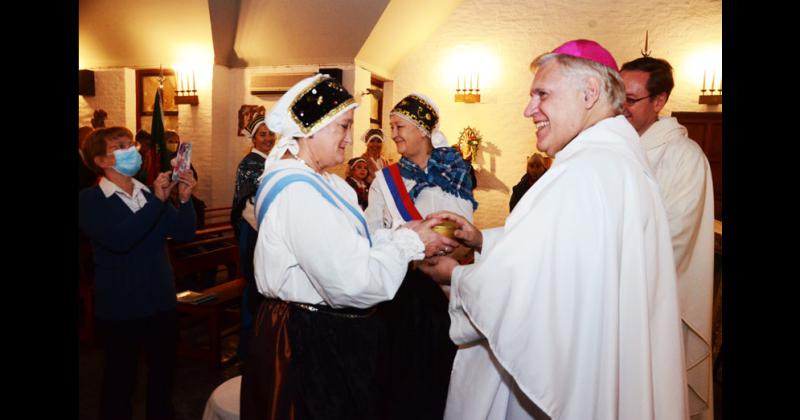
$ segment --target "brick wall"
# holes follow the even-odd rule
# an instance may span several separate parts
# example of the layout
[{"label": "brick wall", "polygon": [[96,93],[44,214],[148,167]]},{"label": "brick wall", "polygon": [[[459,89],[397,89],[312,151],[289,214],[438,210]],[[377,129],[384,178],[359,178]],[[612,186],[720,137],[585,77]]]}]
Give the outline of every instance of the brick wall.
[{"label": "brick wall", "polygon": [[[451,144],[455,143],[461,130],[468,125],[478,128],[484,137],[485,147],[480,151],[476,165],[479,188],[475,195],[480,204],[475,216],[476,224],[482,228],[502,225],[508,214],[508,202],[511,190],[525,171],[526,157],[537,150],[534,126],[522,114],[529,98],[529,89],[532,77],[528,67],[534,57],[570,39],[587,38],[596,40],[610,50],[620,64],[639,57],[644,44],[645,30],[649,30],[649,46],[653,56],[669,60],[675,68],[676,86],[662,114],[667,116],[672,111],[721,111],[721,106],[710,108],[696,103],[703,75],[689,72],[689,62],[698,49],[721,45],[721,1],[691,0],[681,2],[622,0],[611,2],[580,0],[566,3],[548,1],[464,0],[433,34],[418,48],[405,57],[394,70],[394,95],[395,101],[413,91],[424,93],[437,102],[442,114],[442,129]],[[453,99],[455,85],[453,77],[447,74],[447,59],[459,48],[487,50],[497,69],[497,77],[491,84],[482,78],[482,100],[480,104],[455,103]]]}]

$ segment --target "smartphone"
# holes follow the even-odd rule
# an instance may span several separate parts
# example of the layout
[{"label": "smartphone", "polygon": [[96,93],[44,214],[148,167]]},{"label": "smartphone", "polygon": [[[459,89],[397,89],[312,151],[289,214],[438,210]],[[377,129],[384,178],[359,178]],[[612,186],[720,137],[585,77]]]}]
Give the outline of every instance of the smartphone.
[{"label": "smartphone", "polygon": [[172,181],[177,181],[182,173],[190,169],[191,161],[191,157],[192,143],[182,142],[179,145],[177,150],[175,166],[172,173],[171,178]]}]

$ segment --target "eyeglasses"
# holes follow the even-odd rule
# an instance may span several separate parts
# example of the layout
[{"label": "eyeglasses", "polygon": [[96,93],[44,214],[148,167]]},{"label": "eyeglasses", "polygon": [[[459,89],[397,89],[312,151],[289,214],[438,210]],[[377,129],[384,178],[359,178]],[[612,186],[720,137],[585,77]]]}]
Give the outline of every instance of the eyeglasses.
[{"label": "eyeglasses", "polygon": [[631,106],[642,100],[648,98],[650,98],[654,95],[648,95],[643,97],[637,98],[625,98],[625,101],[627,105]]}]

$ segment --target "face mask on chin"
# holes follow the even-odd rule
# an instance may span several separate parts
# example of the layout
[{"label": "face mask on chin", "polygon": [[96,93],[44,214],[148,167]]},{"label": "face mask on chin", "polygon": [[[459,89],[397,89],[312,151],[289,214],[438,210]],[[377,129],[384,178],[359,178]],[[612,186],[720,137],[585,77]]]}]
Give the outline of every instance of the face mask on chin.
[{"label": "face mask on chin", "polygon": [[134,145],[126,149],[118,150],[113,151],[116,162],[113,169],[122,174],[128,176],[132,176],[136,175],[141,167],[142,161],[141,156]]}]

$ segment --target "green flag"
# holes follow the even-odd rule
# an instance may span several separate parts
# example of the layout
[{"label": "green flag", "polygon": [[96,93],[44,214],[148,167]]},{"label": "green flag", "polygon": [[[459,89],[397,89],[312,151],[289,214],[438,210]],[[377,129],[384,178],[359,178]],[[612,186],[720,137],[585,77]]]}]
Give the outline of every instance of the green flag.
[{"label": "green flag", "polygon": [[166,147],[165,140],[165,134],[163,118],[162,97],[160,86],[156,91],[152,120],[151,133],[153,143],[156,147],[157,152],[160,159],[160,171],[167,171],[171,169],[170,158],[170,154]]}]

